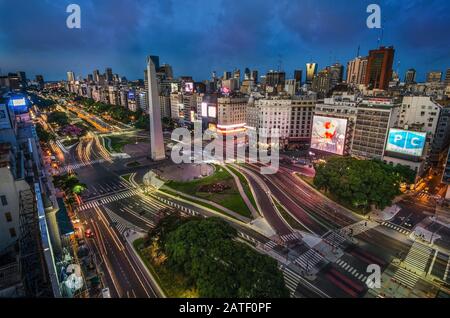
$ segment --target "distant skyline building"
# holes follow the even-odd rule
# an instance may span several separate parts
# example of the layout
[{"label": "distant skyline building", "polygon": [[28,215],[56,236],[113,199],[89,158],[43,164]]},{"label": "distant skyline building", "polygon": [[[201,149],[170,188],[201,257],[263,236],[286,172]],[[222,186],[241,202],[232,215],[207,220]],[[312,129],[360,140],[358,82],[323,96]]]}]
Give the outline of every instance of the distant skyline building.
[{"label": "distant skyline building", "polygon": [[67,74],[67,81],[70,82],[74,82],[75,80],[75,73],[72,71],[68,71]]},{"label": "distant skyline building", "polygon": [[388,47],[381,46],[380,48],[369,51],[369,55],[368,59],[366,75],[364,84],[371,89],[377,89],[386,90],[392,77],[392,67],[394,58],[394,54],[395,50],[392,46]]},{"label": "distant skyline building", "polygon": [[355,58],[347,63],[347,75],[346,80],[347,84],[358,85],[364,84],[367,67],[367,63],[368,59],[369,58],[360,56]]},{"label": "distant skyline building", "polygon": [[410,69],[408,69],[405,74],[405,80],[404,80],[406,84],[411,84],[415,83],[416,79],[416,70],[412,68]]},{"label": "distant skyline building", "polygon": [[[165,159],[165,152],[162,129],[161,116],[161,111],[157,80],[156,75],[156,66],[151,55],[147,60],[147,70],[146,74],[147,78],[147,85],[146,89],[148,98],[148,105],[150,121],[150,133],[151,155],[151,160],[161,160]],[[159,63],[159,57],[158,60]]]},{"label": "distant skyline building", "polygon": [[306,63],[306,82],[307,84],[311,84],[314,78],[314,77],[317,73],[318,64],[316,63]]},{"label": "distant skyline building", "polygon": [[302,70],[300,70],[296,69],[295,71],[294,69],[294,78],[298,86],[300,86],[302,81]]},{"label": "distant skyline building", "polygon": [[426,80],[427,83],[437,83],[441,82],[442,78],[442,72],[440,71],[432,71],[427,73]]},{"label": "distant skyline building", "polygon": [[329,67],[331,82],[332,85],[334,86],[342,82],[343,78],[344,71],[344,67],[342,64],[338,63],[335,63]]},{"label": "distant skyline building", "polygon": [[446,71],[445,80],[444,79],[445,86],[450,86],[450,69],[449,67]]},{"label": "distant skyline building", "polygon": [[105,74],[106,80],[108,83],[112,83],[113,81],[113,73],[112,68],[106,68]]}]

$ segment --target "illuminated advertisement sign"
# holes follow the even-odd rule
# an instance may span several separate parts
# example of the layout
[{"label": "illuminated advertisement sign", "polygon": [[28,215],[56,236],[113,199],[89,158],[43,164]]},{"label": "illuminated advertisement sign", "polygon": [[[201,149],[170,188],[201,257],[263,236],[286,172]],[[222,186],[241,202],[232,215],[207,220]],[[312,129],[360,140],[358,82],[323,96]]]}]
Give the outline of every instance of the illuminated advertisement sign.
[{"label": "illuminated advertisement sign", "polygon": [[208,107],[207,103],[203,102],[201,104],[201,109],[202,117],[206,117],[208,116],[207,113],[207,107]]},{"label": "illuminated advertisement sign", "polygon": [[216,107],[214,106],[208,106],[208,116],[212,118],[216,118],[217,114],[216,116]]},{"label": "illuminated advertisement sign", "polygon": [[171,83],[171,92],[178,92],[178,84],[176,83]]},{"label": "illuminated advertisement sign", "polygon": [[391,128],[389,131],[388,138],[386,146],[386,151],[389,151],[408,155],[415,156],[421,156],[425,145],[426,139],[426,132],[420,132],[410,131],[399,129],[395,129]]},{"label": "illuminated advertisement sign", "polygon": [[134,100],[135,99],[135,95],[134,91],[129,91],[128,94],[128,99],[130,100]]},{"label": "illuminated advertisement sign", "polygon": [[313,122],[311,144],[311,148],[318,150],[332,153],[340,155],[343,155],[344,151],[344,147],[347,124],[347,119],[329,117],[319,116],[314,116]]},{"label": "illuminated advertisement sign", "polygon": [[14,113],[23,113],[28,112],[28,102],[24,95],[14,95],[9,99],[8,106],[14,110]]},{"label": "illuminated advertisement sign", "polygon": [[194,83],[192,82],[187,82],[183,85],[185,85],[184,88],[185,88],[185,92],[190,93],[192,93],[194,90]]},{"label": "illuminated advertisement sign", "polygon": [[16,107],[25,106],[26,106],[26,102],[25,97],[21,97],[23,98],[13,99],[12,100],[12,106]]}]

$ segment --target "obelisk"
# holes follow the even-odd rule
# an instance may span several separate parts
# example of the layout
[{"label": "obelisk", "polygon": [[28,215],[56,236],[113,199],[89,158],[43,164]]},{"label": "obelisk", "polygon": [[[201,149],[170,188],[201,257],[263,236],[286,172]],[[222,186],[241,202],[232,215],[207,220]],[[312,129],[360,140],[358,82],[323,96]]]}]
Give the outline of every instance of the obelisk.
[{"label": "obelisk", "polygon": [[156,161],[165,159],[165,152],[161,120],[161,114],[159,97],[155,66],[151,58],[149,56],[147,59],[147,74],[148,90],[147,92],[149,107],[148,106],[150,121],[150,137],[151,155],[151,159]]}]

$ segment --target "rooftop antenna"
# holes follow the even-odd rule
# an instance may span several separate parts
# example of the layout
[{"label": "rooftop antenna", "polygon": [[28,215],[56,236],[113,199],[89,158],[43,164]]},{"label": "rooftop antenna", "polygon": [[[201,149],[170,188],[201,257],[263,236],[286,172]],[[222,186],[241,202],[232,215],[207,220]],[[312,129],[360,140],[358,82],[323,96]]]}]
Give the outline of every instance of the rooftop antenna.
[{"label": "rooftop antenna", "polygon": [[359,57],[360,53],[360,45],[358,45],[357,51],[357,55],[355,56]]},{"label": "rooftop antenna", "polygon": [[280,72],[282,68],[282,59],[281,54],[278,54],[278,72]]}]

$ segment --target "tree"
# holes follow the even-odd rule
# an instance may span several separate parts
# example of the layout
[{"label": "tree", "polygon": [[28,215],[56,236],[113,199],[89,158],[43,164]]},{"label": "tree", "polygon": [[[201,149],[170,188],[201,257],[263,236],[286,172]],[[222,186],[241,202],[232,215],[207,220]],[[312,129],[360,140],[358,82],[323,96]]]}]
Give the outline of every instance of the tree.
[{"label": "tree", "polygon": [[379,208],[383,208],[391,204],[394,197],[399,194],[400,183],[411,180],[411,172],[403,167],[395,167],[388,165],[381,161],[377,160],[359,160],[349,157],[330,157],[326,163],[321,163],[316,166],[316,174],[314,179],[314,183],[316,187],[332,194],[341,202],[367,211],[374,205]]},{"label": "tree", "polygon": [[283,277],[277,266],[277,262],[269,257],[258,253],[244,244],[235,240],[237,234],[236,230],[219,218],[190,218],[183,220],[178,219],[169,215],[165,220],[160,222],[157,227],[165,228],[150,233],[165,236],[162,240],[157,238],[160,248],[167,257],[166,264],[170,269],[184,275],[198,291],[200,297],[290,297],[284,283]]},{"label": "tree", "polygon": [[37,125],[36,123],[36,132],[38,137],[41,142],[47,143],[51,140],[55,140],[55,136],[44,129],[42,125],[38,123]]},{"label": "tree", "polygon": [[51,123],[55,123],[60,126],[64,126],[69,124],[69,119],[65,112],[56,111],[51,113],[48,116],[48,122]]}]

